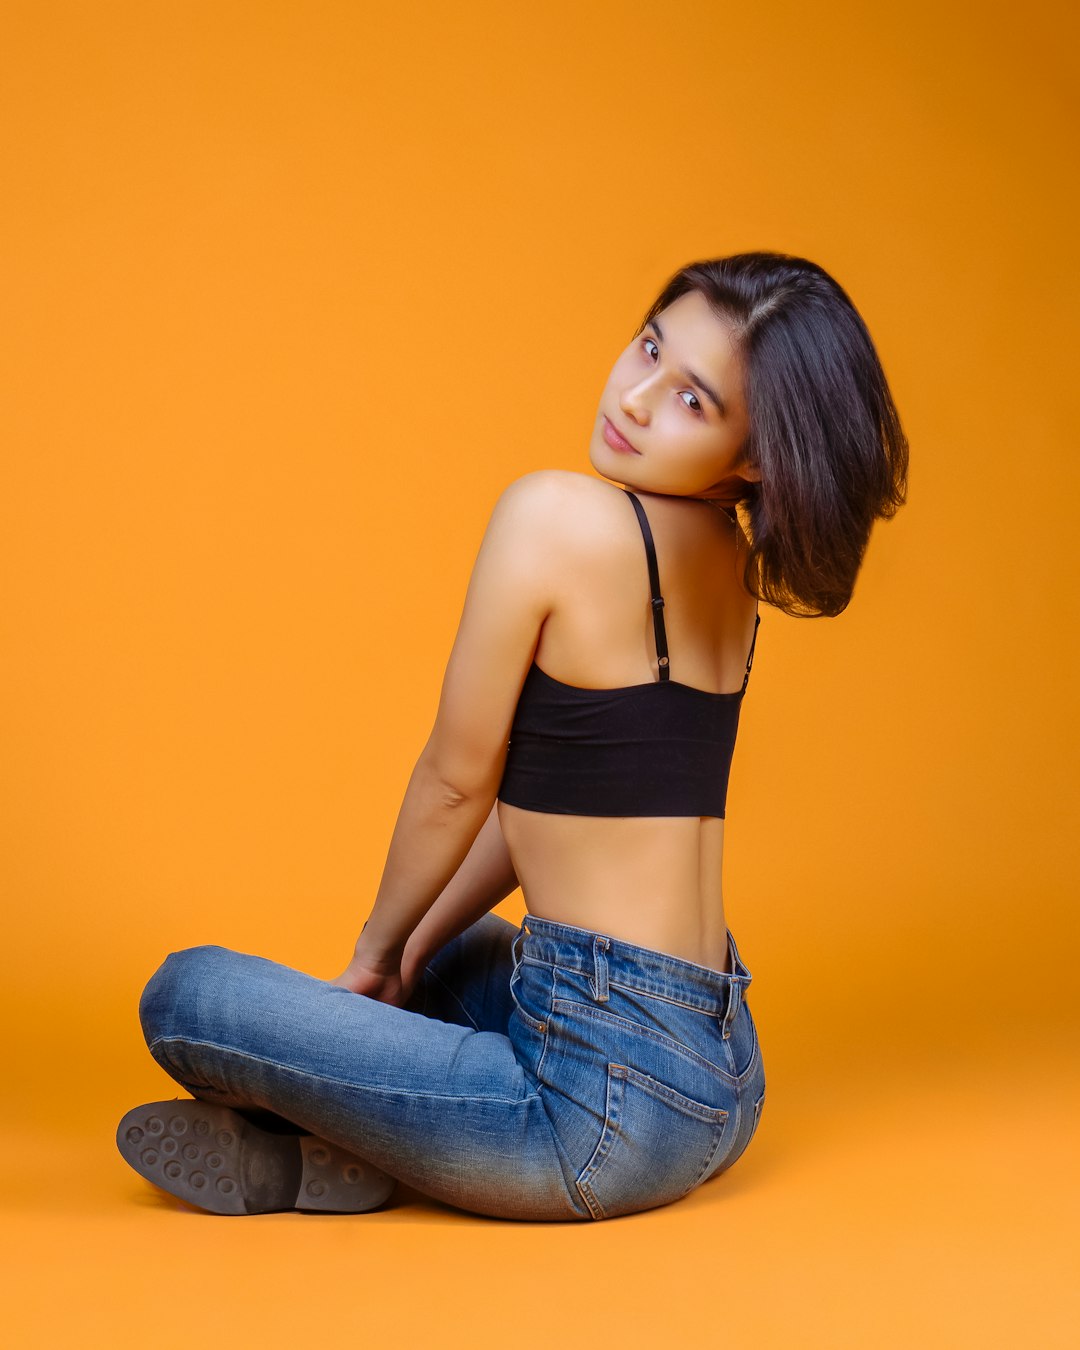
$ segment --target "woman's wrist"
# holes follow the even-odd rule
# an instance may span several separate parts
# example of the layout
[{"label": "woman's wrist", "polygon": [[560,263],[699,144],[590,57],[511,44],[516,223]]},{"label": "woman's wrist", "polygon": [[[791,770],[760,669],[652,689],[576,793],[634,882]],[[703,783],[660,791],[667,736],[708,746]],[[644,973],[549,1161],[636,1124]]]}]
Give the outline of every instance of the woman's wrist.
[{"label": "woman's wrist", "polygon": [[390,942],[380,939],[377,929],[370,928],[370,918],[364,925],[354,947],[354,962],[371,969],[388,971],[399,968],[406,943]]}]

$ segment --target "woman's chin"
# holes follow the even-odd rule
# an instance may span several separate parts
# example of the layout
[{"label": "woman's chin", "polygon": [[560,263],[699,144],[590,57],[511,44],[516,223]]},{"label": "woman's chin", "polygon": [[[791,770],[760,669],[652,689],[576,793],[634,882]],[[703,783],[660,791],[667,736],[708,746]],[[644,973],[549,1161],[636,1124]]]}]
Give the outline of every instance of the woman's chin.
[{"label": "woman's chin", "polygon": [[589,449],[589,463],[596,473],[610,482],[621,484],[628,481],[619,471],[621,467],[620,463],[612,463],[613,458],[617,460],[621,458],[608,448],[604,442],[594,437]]}]

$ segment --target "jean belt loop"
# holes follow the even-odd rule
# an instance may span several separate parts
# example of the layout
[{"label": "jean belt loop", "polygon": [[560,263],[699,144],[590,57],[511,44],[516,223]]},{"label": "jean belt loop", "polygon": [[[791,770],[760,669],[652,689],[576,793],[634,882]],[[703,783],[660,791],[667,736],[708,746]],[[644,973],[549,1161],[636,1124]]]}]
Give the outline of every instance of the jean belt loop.
[{"label": "jean belt loop", "polygon": [[597,1002],[605,1002],[609,1000],[608,976],[608,961],[605,954],[611,942],[607,937],[596,935],[593,942],[593,953],[594,967],[593,990],[594,997]]},{"label": "jean belt loop", "polygon": [[516,968],[520,961],[524,937],[524,930],[522,925],[514,936],[511,943],[511,949],[513,965]]},{"label": "jean belt loop", "polygon": [[729,977],[729,990],[727,1010],[723,1020],[723,1030],[722,1035],[725,1040],[730,1038],[732,1025],[738,1013],[741,1001],[742,981],[736,977]]}]

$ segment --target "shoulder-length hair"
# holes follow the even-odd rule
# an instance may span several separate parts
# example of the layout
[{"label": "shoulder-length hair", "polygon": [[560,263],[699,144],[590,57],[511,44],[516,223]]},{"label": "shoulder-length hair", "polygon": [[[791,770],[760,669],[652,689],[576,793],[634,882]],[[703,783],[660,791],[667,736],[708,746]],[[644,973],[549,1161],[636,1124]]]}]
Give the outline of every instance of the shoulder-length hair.
[{"label": "shoulder-length hair", "polygon": [[908,445],[877,352],[863,320],[845,291],[823,268],[805,258],[774,252],[748,252],[689,264],[673,275],[650,307],[638,331],[685,292],[700,291],[718,317],[728,322],[743,364],[749,428],[741,463],[759,471],[760,481],[748,481],[737,505],[748,525],[750,544],[743,579],[748,591],[794,617],[835,617],[849,604],[875,518],[890,518],[906,500]]}]

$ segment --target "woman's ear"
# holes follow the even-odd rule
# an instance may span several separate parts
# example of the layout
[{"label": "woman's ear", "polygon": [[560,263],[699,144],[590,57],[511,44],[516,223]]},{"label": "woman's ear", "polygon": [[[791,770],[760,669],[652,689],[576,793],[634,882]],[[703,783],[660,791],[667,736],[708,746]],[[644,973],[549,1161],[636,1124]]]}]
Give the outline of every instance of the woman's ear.
[{"label": "woman's ear", "polygon": [[720,485],[726,489],[728,493],[734,492],[738,498],[748,484],[760,482],[761,474],[759,469],[747,463],[742,463],[734,468],[731,473]]}]

